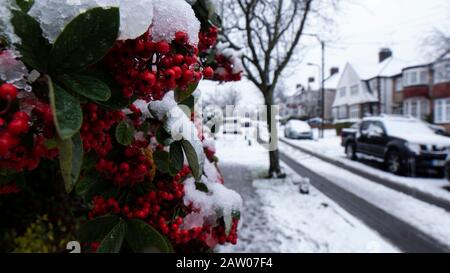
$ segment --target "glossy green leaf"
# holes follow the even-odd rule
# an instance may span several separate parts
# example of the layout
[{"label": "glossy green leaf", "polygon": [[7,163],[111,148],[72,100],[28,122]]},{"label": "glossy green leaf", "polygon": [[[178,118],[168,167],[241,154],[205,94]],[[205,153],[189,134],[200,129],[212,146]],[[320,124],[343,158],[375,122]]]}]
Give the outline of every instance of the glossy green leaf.
[{"label": "glossy green leaf", "polygon": [[141,220],[132,220],[127,222],[126,240],[128,244],[134,252],[139,253],[170,253],[172,248],[168,245],[169,242],[165,240],[163,236],[155,229],[151,226]]},{"label": "glossy green leaf", "polygon": [[121,220],[120,220],[118,224],[109,232],[101,242],[99,248],[97,249],[97,253],[119,253],[123,243],[125,236],[127,228],[127,225],[125,221]]},{"label": "glossy green leaf", "polygon": [[51,48],[50,44],[48,42],[42,35],[42,31],[38,22],[33,18],[24,12],[23,11],[13,10],[12,12],[13,16],[11,22],[14,28],[16,35],[21,38],[21,42],[15,45],[19,52],[21,53],[23,62],[26,64],[42,73],[47,72],[47,65]]},{"label": "glossy green leaf", "polygon": [[164,173],[168,173],[169,172],[170,154],[164,151],[155,151],[153,154],[153,158],[157,168],[160,172]]},{"label": "glossy green leaf", "polygon": [[65,188],[68,193],[72,191],[77,182],[79,178],[80,173],[83,160],[83,144],[80,135],[76,134],[72,139],[64,140],[59,139],[57,142],[59,153],[59,158],[61,173],[65,184]]},{"label": "glossy green leaf", "polygon": [[109,100],[111,96],[111,91],[108,85],[100,80],[94,77],[83,75],[68,75],[64,74],[66,75],[59,76],[58,79],[64,86],[66,89],[90,99],[94,101],[100,101],[104,102]]},{"label": "glossy green leaf", "polygon": [[83,119],[81,106],[77,99],[75,98],[57,84],[52,83],[50,77],[48,77],[49,95],[56,129],[61,139],[65,140],[69,139],[75,135],[81,128]]},{"label": "glossy green leaf", "polygon": [[117,142],[122,145],[124,146],[128,146],[132,144],[134,140],[135,129],[134,128],[131,124],[125,121],[121,121],[116,128],[115,134]]},{"label": "glossy green leaf", "polygon": [[120,219],[116,216],[104,216],[93,219],[87,222],[81,226],[77,233],[77,239],[83,243],[100,242],[113,228],[115,226],[119,223]]},{"label": "glossy green leaf", "polygon": [[117,7],[106,8],[98,7],[89,10],[79,15],[70,22],[56,40],[50,55],[49,70],[53,73],[60,73],[75,72],[96,63],[106,55],[115,42],[118,35],[120,21],[119,10]]},{"label": "glossy green leaf", "polygon": [[181,142],[177,141],[174,141],[170,146],[170,170],[169,170],[172,175],[176,175],[179,171],[180,172],[183,167],[184,161],[184,157],[183,148]]},{"label": "glossy green leaf", "polygon": [[181,142],[188,161],[190,167],[194,177],[197,179],[200,179],[202,172],[200,168],[199,160],[196,152],[194,148],[190,142],[186,140],[182,140]]},{"label": "glossy green leaf", "polygon": [[187,88],[183,89],[179,88],[176,88],[175,93],[175,101],[179,103],[184,101],[189,98],[192,94],[197,88],[199,83],[192,83],[188,85]]}]

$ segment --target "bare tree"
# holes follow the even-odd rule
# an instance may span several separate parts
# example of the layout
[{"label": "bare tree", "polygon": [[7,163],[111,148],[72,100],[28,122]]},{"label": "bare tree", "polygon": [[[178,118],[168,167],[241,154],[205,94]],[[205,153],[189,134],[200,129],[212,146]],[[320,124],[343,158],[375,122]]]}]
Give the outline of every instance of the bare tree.
[{"label": "bare tree", "polygon": [[425,57],[434,61],[435,60],[446,55],[446,54],[450,54],[450,28],[442,29],[435,28],[427,35],[426,35],[422,42],[422,47],[426,56]]},{"label": "bare tree", "polygon": [[[242,50],[242,61],[247,78],[254,83],[263,94],[268,115],[267,126],[271,137],[270,141],[277,147],[278,135],[277,127],[272,118],[272,105],[274,105],[274,93],[283,73],[295,56],[296,49],[299,44],[307,23],[308,18],[313,11],[312,3],[316,0],[225,0],[224,10],[226,19],[222,38],[235,49]],[[277,175],[279,177],[285,176],[280,169],[279,152],[277,148],[270,150],[270,163],[269,176]]]}]

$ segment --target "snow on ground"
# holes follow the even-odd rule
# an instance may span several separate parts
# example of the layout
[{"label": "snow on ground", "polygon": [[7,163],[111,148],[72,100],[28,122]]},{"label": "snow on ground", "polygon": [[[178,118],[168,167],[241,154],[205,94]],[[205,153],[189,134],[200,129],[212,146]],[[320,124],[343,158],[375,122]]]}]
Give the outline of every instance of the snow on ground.
[{"label": "snow on ground", "polygon": [[365,171],[384,179],[400,184],[405,185],[413,189],[424,192],[443,199],[450,200],[450,192],[445,188],[450,186],[449,182],[445,179],[417,178],[403,177],[394,175],[366,164],[362,162],[354,161],[347,159],[345,153],[344,149],[341,145],[341,138],[336,135],[336,130],[325,130],[325,139],[318,139],[318,130],[314,130],[315,138],[313,141],[307,140],[295,140],[283,138],[285,140],[304,149],[321,154],[322,156],[326,156],[345,164]]},{"label": "snow on ground", "polygon": [[293,183],[302,179],[284,165],[289,177],[283,180],[263,179],[268,167],[268,152],[254,141],[250,147],[243,136],[220,136],[216,144],[221,169],[225,177],[226,186],[238,191],[244,199],[244,207],[241,213],[241,219],[239,229],[239,240],[236,246],[228,245],[217,248],[218,252],[233,252],[256,253],[267,252],[271,253],[318,252],[326,253],[331,252],[399,252],[396,248],[388,243],[379,235],[366,226],[316,189],[310,186],[310,195],[303,195],[299,193],[299,186]]},{"label": "snow on ground", "polygon": [[393,190],[361,177],[328,163],[304,153],[285,144],[280,144],[280,149],[289,156],[311,170],[318,173],[334,183],[344,188],[383,210],[412,225],[440,241],[445,245],[450,246],[450,214],[443,209],[437,207],[426,203],[404,194]]}]

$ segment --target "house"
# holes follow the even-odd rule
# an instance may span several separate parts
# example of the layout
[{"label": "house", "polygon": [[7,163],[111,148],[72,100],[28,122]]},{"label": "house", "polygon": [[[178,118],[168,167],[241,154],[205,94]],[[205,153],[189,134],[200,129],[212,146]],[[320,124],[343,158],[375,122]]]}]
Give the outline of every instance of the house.
[{"label": "house", "polygon": [[395,84],[395,78],[402,73],[402,68],[405,67],[406,63],[394,57],[390,49],[384,48],[379,53],[379,63],[371,66],[357,67],[349,63],[345,67],[341,77],[337,86],[337,94],[332,106],[333,116],[336,122],[360,119],[368,115],[376,115],[382,113],[393,114],[399,106],[395,104],[394,96]]},{"label": "house", "polygon": [[395,58],[389,49],[382,49],[379,53],[379,64],[373,67],[356,67],[351,64],[347,64],[338,83],[336,97],[332,105],[335,122],[360,119],[367,115],[388,114],[400,114],[417,118],[441,125],[450,133],[450,52],[431,63],[425,64],[411,65]]},{"label": "house", "polygon": [[[321,117],[322,113],[322,92],[320,84],[315,83],[315,79],[312,77],[310,82],[306,88],[302,85],[297,85],[296,92],[295,94],[286,98],[281,111],[280,110],[282,117],[286,119],[293,118],[309,119],[317,117]],[[325,79],[324,97],[325,105],[324,120],[332,120],[331,106],[334,100],[336,92],[337,84],[340,78],[339,68],[334,67],[330,69],[330,73],[327,79]]]}]

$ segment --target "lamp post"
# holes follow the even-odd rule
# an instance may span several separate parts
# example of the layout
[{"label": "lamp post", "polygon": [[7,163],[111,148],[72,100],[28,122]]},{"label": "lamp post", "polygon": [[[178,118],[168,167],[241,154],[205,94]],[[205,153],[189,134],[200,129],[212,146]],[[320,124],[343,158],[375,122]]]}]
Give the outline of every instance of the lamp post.
[{"label": "lamp post", "polygon": [[325,110],[325,42],[321,39],[319,35],[315,34],[311,34],[305,33],[307,34],[303,34],[303,35],[315,37],[321,45],[322,61],[321,60],[322,66],[321,64],[322,71],[321,75],[322,75],[321,81],[322,79],[321,88],[321,125],[319,138],[324,138],[324,130]]}]

